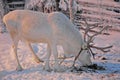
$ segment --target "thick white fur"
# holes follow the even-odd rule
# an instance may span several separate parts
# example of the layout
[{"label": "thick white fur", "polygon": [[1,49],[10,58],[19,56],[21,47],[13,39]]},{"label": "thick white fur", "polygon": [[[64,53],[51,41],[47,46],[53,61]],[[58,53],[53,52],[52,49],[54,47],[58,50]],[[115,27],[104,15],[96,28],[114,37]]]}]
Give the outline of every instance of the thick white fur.
[{"label": "thick white fur", "polygon": [[[18,65],[17,69],[19,70],[23,69],[22,68],[19,62],[17,55],[17,47],[19,40],[22,40],[26,42],[29,46],[32,51],[34,57],[38,62],[38,58],[34,53],[34,52],[31,47],[30,43],[47,43],[47,59],[48,59],[45,64],[45,68],[46,70],[50,70],[49,64],[49,60],[51,53],[54,55],[55,63],[55,69],[58,70],[59,70],[58,58],[57,45],[61,45],[63,48],[66,57],[75,56],[79,53],[80,50],[82,45],[84,45],[84,44],[81,33],[80,33],[65,15],[59,12],[45,13],[37,12],[26,10],[17,10],[10,12],[4,16],[3,21],[8,29],[9,31],[14,44],[13,45],[14,50],[16,59],[17,59]],[[92,62],[90,61],[86,61],[89,59],[85,59],[83,63],[84,65],[88,65]],[[86,56],[88,57],[90,58],[90,56]],[[83,55],[85,56],[87,55]]]}]

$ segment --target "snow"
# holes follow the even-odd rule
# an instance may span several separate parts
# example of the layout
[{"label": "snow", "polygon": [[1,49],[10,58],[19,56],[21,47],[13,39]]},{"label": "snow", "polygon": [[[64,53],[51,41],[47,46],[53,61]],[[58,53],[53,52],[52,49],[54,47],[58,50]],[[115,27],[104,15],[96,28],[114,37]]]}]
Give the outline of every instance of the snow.
[{"label": "snow", "polygon": [[[101,10],[96,7],[91,7],[93,8],[89,7],[82,7],[82,9],[91,11],[92,12],[96,12],[94,13],[100,14],[99,10]],[[119,13],[115,13],[111,11],[109,11],[102,9],[102,13],[104,13],[106,15],[119,16],[120,16],[120,14]]]},{"label": "snow", "polygon": [[112,0],[93,0],[95,1],[91,0],[79,0],[77,1],[84,2],[94,4],[102,3],[102,5],[112,6],[117,7],[119,8],[120,6],[119,7],[120,3],[117,3]]},{"label": "snow", "polygon": [[[18,54],[20,62],[22,65],[24,69],[23,71],[17,71],[15,70],[16,66],[16,62],[12,53],[11,50],[12,41],[8,33],[0,34],[0,71],[0,80],[120,80],[120,43],[120,37],[118,37],[120,33],[116,32],[110,32],[110,34],[109,36],[103,35],[98,36],[95,41],[99,44],[97,45],[108,45],[113,44],[114,47],[112,48],[111,52],[105,53],[100,53],[98,50],[98,54],[95,57],[95,61],[93,58],[92,62],[104,67],[106,69],[104,70],[96,70],[95,72],[91,70],[92,71],[90,71],[86,69],[83,71],[78,71],[80,72],[75,71],[71,72],[70,68],[72,64],[73,59],[71,59],[65,60],[61,66],[61,67],[65,69],[65,71],[61,72],[55,72],[53,71],[49,72],[44,70],[44,63],[39,63],[41,64],[35,63],[32,59],[31,53],[30,51],[26,46],[25,44],[21,42],[19,43]],[[37,54],[40,58],[44,59],[46,54],[46,45],[41,43],[42,44],[36,44],[39,46],[39,50],[37,47],[33,47]],[[50,62],[52,67],[53,61],[51,60]],[[103,57],[107,59],[106,60],[102,60]],[[61,49],[58,50],[61,51]]]}]

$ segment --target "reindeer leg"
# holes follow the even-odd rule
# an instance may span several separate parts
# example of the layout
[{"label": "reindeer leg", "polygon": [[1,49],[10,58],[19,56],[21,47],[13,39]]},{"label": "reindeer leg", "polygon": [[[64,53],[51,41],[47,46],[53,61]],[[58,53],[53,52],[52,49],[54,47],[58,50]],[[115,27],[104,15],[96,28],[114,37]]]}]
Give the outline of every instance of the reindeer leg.
[{"label": "reindeer leg", "polygon": [[12,46],[14,53],[14,55],[17,61],[17,66],[16,70],[19,71],[23,70],[21,64],[20,66],[20,62],[19,62],[17,53],[18,41],[16,38],[13,42],[14,42],[13,46]]},{"label": "reindeer leg", "polygon": [[61,71],[58,58],[57,46],[54,42],[51,46],[51,51],[54,56],[55,62],[54,70],[57,71]]},{"label": "reindeer leg", "polygon": [[45,62],[45,70],[47,71],[51,71],[49,64],[49,60],[51,55],[51,49],[49,44],[47,44],[47,53],[46,58],[47,58]]},{"label": "reindeer leg", "polygon": [[32,53],[33,58],[37,63],[44,62],[43,60],[39,59],[39,58],[34,52],[32,48],[30,43],[28,41],[27,45],[28,43],[28,46]]}]

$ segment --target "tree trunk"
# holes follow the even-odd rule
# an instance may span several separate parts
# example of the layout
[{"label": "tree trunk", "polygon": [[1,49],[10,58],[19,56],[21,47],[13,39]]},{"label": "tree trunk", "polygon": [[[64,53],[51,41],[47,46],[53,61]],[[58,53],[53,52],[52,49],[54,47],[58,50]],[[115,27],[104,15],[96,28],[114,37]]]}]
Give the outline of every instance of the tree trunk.
[{"label": "tree trunk", "polygon": [[56,0],[56,10],[59,11],[60,11],[59,4],[60,0]]},{"label": "tree trunk", "polygon": [[0,32],[2,33],[6,31],[6,29],[2,20],[3,17],[5,13],[4,5],[3,0],[1,0],[0,3]]},{"label": "tree trunk", "polygon": [[70,13],[70,18],[71,22],[75,23],[74,22],[74,18],[73,9],[73,0],[69,0],[69,5],[70,3],[69,8],[69,13],[70,11],[69,15]]}]

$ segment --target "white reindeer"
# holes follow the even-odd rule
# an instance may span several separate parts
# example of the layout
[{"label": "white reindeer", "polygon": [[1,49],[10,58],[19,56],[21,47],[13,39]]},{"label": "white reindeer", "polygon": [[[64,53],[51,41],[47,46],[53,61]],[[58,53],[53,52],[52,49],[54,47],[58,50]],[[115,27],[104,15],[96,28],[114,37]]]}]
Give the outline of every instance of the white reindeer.
[{"label": "white reindeer", "polygon": [[[17,48],[19,40],[23,40],[24,41],[29,45],[30,49],[32,52],[34,59],[38,62],[43,61],[37,57],[34,53],[34,51],[33,51],[30,43],[47,43],[47,59],[45,63],[45,70],[50,70],[49,61],[49,60],[51,53],[54,55],[55,63],[55,67],[54,69],[58,71],[60,70],[60,67],[58,61],[58,56],[57,45],[61,45],[62,46],[65,53],[64,56],[67,58],[73,56],[77,56],[79,52],[82,48],[86,47],[84,44],[81,33],[76,29],[72,22],[63,14],[59,12],[45,13],[37,12],[26,10],[17,10],[10,12],[4,16],[3,21],[5,24],[10,34],[13,41],[13,44],[15,55],[17,62],[17,70],[22,70],[22,68],[19,62],[17,54]],[[83,60],[83,65],[89,65],[91,64],[91,60],[89,59],[84,59],[84,61],[81,56],[79,60]],[[90,56],[85,54],[84,57],[90,58]]]}]

